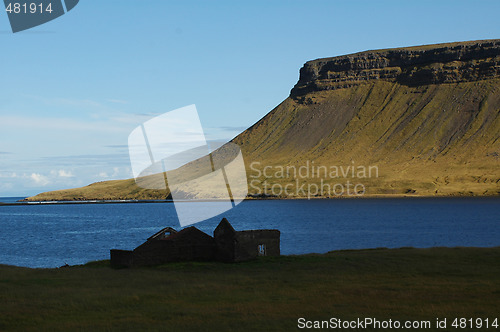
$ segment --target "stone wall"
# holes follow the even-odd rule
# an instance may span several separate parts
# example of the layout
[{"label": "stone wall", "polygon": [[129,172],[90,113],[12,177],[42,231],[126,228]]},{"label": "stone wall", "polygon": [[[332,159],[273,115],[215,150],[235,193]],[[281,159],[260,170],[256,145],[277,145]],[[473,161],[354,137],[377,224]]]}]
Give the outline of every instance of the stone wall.
[{"label": "stone wall", "polygon": [[[256,258],[260,255],[271,256],[280,256],[280,232],[276,230],[256,230],[236,232],[225,217],[214,231],[214,238],[194,227],[190,227],[164,238],[160,237],[153,237],[132,251],[111,249],[111,265],[115,267],[149,266],[182,261],[213,261],[232,262],[243,261]],[[259,245],[261,250],[259,254]]]},{"label": "stone wall", "polygon": [[256,258],[259,256],[259,245],[265,245],[265,256],[280,256],[280,232],[277,230],[251,230],[249,231],[242,231],[236,232],[236,244],[235,248],[234,261],[243,261]]},{"label": "stone wall", "polygon": [[110,249],[110,262],[112,267],[129,267],[133,265],[133,255],[134,257],[133,251],[125,250],[112,249],[111,251]]}]

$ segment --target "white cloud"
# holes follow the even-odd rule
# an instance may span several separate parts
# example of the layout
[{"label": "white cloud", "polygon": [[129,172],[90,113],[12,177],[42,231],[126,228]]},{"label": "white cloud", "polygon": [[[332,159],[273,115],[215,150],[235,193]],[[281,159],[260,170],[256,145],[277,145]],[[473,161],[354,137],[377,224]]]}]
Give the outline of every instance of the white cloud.
[{"label": "white cloud", "polygon": [[50,173],[53,177],[70,178],[74,177],[74,176],[71,171],[62,170],[62,169],[60,170],[51,170]]},{"label": "white cloud", "polygon": [[110,176],[105,172],[101,172],[97,175],[101,178],[107,178]]},{"label": "white cloud", "polygon": [[113,167],[111,173],[111,170],[107,171],[102,171],[97,174],[97,177],[102,180],[103,179],[121,179],[132,178],[133,176],[132,172],[130,167]]},{"label": "white cloud", "polygon": [[36,173],[32,173],[30,177],[37,185],[44,186],[48,185],[50,182],[46,176]]},{"label": "white cloud", "polygon": [[59,170],[58,174],[60,178],[61,177],[67,178],[74,177],[74,175],[70,172],[72,171]]}]

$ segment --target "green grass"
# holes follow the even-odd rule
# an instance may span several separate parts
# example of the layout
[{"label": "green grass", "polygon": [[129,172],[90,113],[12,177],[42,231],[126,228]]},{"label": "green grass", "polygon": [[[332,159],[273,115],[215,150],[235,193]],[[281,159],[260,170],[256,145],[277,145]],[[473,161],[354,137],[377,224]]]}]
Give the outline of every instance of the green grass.
[{"label": "green grass", "polygon": [[277,258],[268,258],[237,264],[209,263],[176,263],[153,268],[127,269],[111,269],[108,261],[94,262],[81,266],[57,269],[34,269],[0,266],[0,330],[46,331],[66,331],[70,330],[103,331],[115,330],[124,331],[150,330],[177,331],[260,331],[279,330],[288,331],[297,329],[297,318],[302,317],[312,320],[325,320],[335,317],[345,320],[360,317],[400,320],[426,319],[464,317],[500,318],[500,248],[444,248],[418,249],[406,248],[332,252],[324,255],[284,256]]}]

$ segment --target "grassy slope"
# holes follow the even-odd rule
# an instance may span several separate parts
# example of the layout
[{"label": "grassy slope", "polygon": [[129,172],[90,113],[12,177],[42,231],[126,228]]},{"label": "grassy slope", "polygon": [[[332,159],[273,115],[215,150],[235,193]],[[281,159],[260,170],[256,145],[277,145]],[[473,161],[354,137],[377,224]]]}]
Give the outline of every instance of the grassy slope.
[{"label": "grassy slope", "polygon": [[465,317],[499,318],[500,270],[500,248],[435,248],[431,249],[384,249],[334,252],[324,255],[286,256],[235,264],[209,263],[179,263],[153,268],[112,270],[103,262],[62,269],[31,269],[0,266],[0,331],[16,330],[31,331],[106,330],[235,331],[294,330],[299,317],[315,320],[324,320],[335,317],[345,320],[368,317],[398,320],[421,319],[435,321],[436,317],[444,318]]},{"label": "grassy slope", "polygon": [[[258,123],[234,140],[243,147],[247,159],[260,162],[264,165],[304,165],[306,160],[322,165],[377,165],[379,169],[379,178],[359,180],[367,185],[367,194],[400,194],[414,190],[416,195],[445,195],[454,194],[497,195],[500,191],[500,79],[468,83],[448,84],[412,87],[380,81],[351,88],[309,94],[310,104],[306,105],[287,99]],[[293,182],[293,178],[266,180],[277,182]],[[346,179],[332,179],[332,184]],[[305,179],[317,183],[320,179]]]},{"label": "grassy slope", "polygon": [[106,181],[94,183],[85,187],[48,192],[37,195],[34,199],[31,198],[27,200],[44,201],[49,201],[54,200],[63,201],[86,200],[110,200],[133,199],[143,200],[152,199],[166,199],[169,193],[164,190],[151,190],[138,187],[134,179],[128,179],[126,180],[120,180]]}]

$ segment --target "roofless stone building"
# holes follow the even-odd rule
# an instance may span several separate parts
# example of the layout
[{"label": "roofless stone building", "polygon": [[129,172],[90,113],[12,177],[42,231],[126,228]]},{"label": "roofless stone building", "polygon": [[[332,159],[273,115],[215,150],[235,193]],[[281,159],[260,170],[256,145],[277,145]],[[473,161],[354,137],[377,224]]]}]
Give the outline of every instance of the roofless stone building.
[{"label": "roofless stone building", "polygon": [[131,267],[157,265],[171,262],[190,261],[208,261],[239,262],[253,259],[259,256],[280,256],[280,230],[254,230],[236,231],[224,217],[215,230],[213,237],[192,226],[178,232],[170,227],[165,228],[153,235],[144,243],[132,251],[114,249],[110,250],[111,265],[115,267]]}]

